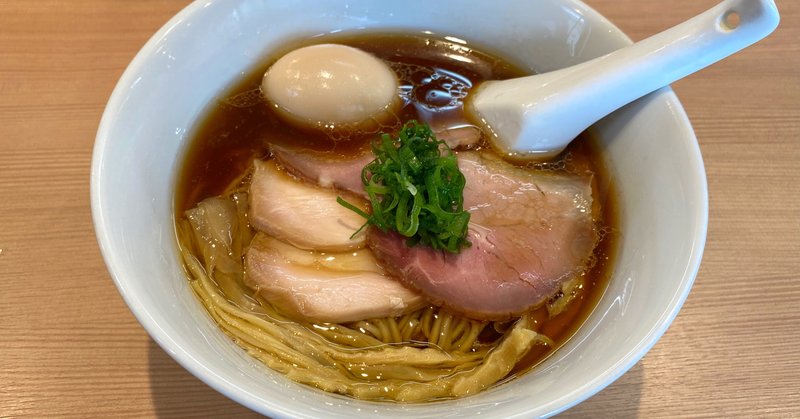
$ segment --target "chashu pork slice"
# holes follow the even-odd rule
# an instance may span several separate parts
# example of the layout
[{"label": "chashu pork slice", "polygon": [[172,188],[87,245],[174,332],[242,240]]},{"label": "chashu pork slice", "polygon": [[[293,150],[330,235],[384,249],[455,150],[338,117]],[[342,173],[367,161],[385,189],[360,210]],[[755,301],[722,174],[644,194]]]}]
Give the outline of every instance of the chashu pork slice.
[{"label": "chashu pork slice", "polygon": [[353,155],[343,155],[332,151],[328,152],[303,149],[292,149],[276,145],[271,145],[270,150],[277,161],[288,171],[292,174],[310,181],[326,188],[332,188],[343,191],[347,191],[360,196],[367,197],[361,178],[362,169],[375,158],[368,143]]},{"label": "chashu pork slice", "polygon": [[434,303],[471,317],[492,320],[505,320],[538,306],[558,291],[562,283],[583,272],[590,260],[596,241],[596,233],[592,215],[591,178],[565,174],[543,173],[522,169],[501,160],[473,152],[458,153],[460,168],[466,179],[464,206],[471,214],[468,237],[472,244],[457,255],[423,246],[407,247],[404,238],[396,233],[385,233],[371,227],[368,236],[368,245],[387,270],[424,295]]},{"label": "chashu pork slice", "polygon": [[[364,218],[339,204],[335,199],[340,195],[337,191],[320,187],[295,178],[284,171],[273,160],[254,162],[255,167],[249,194],[250,205],[249,218],[254,228],[279,238],[299,248],[323,251],[346,251],[360,248],[365,245],[365,235],[364,231],[352,236],[364,223]],[[360,198],[349,195],[342,198],[366,211],[368,203]]]},{"label": "chashu pork slice", "polygon": [[367,319],[398,316],[423,307],[427,302],[417,293],[410,290],[394,279],[385,275],[383,270],[377,263],[369,249],[361,249],[356,252],[336,253],[322,253],[300,249],[259,232],[253,240],[245,256],[246,270],[245,282],[283,312],[313,322],[345,323]]},{"label": "chashu pork slice", "polygon": [[[293,175],[324,187],[348,192],[362,197],[367,198],[361,177],[363,168],[375,159],[368,142],[352,154],[342,154],[335,151],[321,151],[299,148],[293,148],[277,145],[270,145],[270,151],[274,157],[283,168]],[[472,124],[464,124],[441,128],[443,130],[436,133],[436,137],[446,142],[451,148],[462,147],[475,147],[481,139],[481,130]]]}]

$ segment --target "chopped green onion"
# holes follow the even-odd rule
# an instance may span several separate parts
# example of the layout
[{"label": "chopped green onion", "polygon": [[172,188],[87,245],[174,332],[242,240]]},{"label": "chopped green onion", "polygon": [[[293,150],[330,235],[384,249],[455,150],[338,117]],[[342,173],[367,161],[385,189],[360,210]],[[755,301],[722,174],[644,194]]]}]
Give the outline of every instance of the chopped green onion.
[{"label": "chopped green onion", "polygon": [[363,227],[371,224],[384,231],[393,230],[408,238],[408,245],[420,243],[436,249],[442,249],[452,253],[458,253],[470,244],[466,237],[470,214],[463,209],[463,191],[466,181],[458,167],[455,153],[442,141],[437,140],[428,125],[410,121],[404,125],[396,139],[385,133],[371,145],[376,158],[364,167],[361,177],[371,205],[372,213],[368,214],[339,197],[336,201],[367,219]]}]

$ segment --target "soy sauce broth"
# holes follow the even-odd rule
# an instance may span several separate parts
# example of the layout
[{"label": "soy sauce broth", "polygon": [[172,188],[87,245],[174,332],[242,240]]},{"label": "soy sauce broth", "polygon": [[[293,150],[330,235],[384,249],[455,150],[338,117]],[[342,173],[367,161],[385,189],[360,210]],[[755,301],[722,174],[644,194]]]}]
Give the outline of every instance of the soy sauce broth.
[{"label": "soy sauce broth", "polygon": [[[386,61],[398,74],[405,105],[399,110],[393,119],[379,128],[380,132],[396,132],[403,122],[414,119],[442,126],[466,123],[461,101],[472,87],[485,80],[497,80],[528,75],[524,71],[493,55],[473,48],[466,43],[428,35],[359,33],[345,35],[327,35],[289,46],[242,75],[241,80],[222,93],[193,131],[178,178],[175,201],[176,219],[203,199],[221,194],[247,171],[254,159],[269,158],[268,148],[270,144],[325,151],[342,155],[354,152],[377,136],[379,132],[350,131],[343,134],[298,129],[283,122],[259,95],[259,88],[263,74],[269,66],[286,52],[299,47],[320,43],[338,43],[360,48]],[[584,285],[567,309],[555,318],[547,318],[544,307],[537,310],[536,317],[541,320],[537,330],[554,340],[556,347],[535,347],[511,373],[517,375],[535,366],[571,337],[593,310],[604,291],[611,275],[616,246],[617,219],[616,194],[595,141],[585,133],[582,138],[570,144],[562,155],[551,163],[530,165],[532,170],[560,170],[580,174],[592,173],[594,214],[604,236],[594,251],[595,264],[585,274]],[[476,148],[483,149],[491,148],[486,142],[481,142]]]}]

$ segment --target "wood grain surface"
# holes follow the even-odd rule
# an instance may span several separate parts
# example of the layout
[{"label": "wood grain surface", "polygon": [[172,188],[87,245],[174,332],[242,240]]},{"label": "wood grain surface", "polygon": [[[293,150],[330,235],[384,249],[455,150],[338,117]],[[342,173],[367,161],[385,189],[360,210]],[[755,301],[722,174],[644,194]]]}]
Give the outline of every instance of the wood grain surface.
[{"label": "wood grain surface", "polygon": [[[94,237],[89,204],[89,169],[94,136],[105,104],[119,76],[141,46],[166,21],[189,2],[182,0],[64,0],[0,1],[0,417],[245,417],[258,416],[219,394],[183,370],[149,338],[122,301],[105,268]],[[562,416],[572,417],[800,417],[800,167],[800,1],[778,0],[783,22],[771,38],[673,85],[696,130],[707,168],[710,197],[710,223],[704,260],[691,295],[673,325],[643,360],[612,385]],[[716,0],[590,0],[586,1],[638,41],[715,5]]]}]

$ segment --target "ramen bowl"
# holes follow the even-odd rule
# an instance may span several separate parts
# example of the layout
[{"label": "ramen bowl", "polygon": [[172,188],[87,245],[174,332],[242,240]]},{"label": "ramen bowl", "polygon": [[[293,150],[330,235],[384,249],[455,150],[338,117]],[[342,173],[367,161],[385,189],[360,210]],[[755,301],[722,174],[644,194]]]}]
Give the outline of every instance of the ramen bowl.
[{"label": "ramen bowl", "polygon": [[213,388],[257,412],[274,417],[525,417],[553,415],[585,400],[625,373],[655,344],[677,314],[689,292],[700,263],[707,225],[707,192],[703,164],[694,133],[679,101],[669,88],[662,89],[606,117],[591,128],[616,189],[619,212],[619,246],[611,280],[596,307],[573,337],[537,367],[520,377],[466,398],[418,404],[404,404],[360,401],[297,384],[254,360],[219,329],[193,294],[180,261],[175,234],[173,201],[179,168],[191,132],[214,100],[243,74],[291,41],[342,31],[429,33],[457,38],[503,57],[532,72],[546,72],[586,61],[629,44],[630,40],[607,20],[581,2],[570,0],[508,0],[501,2],[464,1],[455,6],[444,2],[406,1],[401,4],[361,0],[334,2],[319,0],[210,0],[193,2],[156,33],[132,61],[111,96],[98,130],[92,163],[91,196],[96,235],[108,269],[126,303],[154,340],[182,366]]}]

